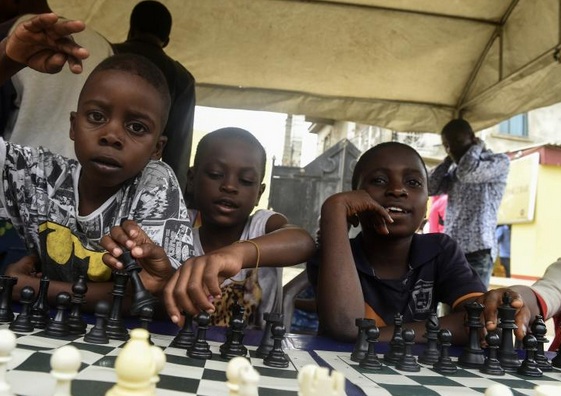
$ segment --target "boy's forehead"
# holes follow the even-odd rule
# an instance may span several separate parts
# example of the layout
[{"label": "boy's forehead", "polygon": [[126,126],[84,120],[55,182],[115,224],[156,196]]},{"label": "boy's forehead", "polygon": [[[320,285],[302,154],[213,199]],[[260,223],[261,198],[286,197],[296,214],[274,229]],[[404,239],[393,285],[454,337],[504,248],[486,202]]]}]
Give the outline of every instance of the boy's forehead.
[{"label": "boy's forehead", "polygon": [[368,172],[378,169],[412,170],[417,170],[422,173],[424,173],[424,165],[420,157],[410,150],[399,146],[388,146],[373,152],[368,160],[364,170]]}]

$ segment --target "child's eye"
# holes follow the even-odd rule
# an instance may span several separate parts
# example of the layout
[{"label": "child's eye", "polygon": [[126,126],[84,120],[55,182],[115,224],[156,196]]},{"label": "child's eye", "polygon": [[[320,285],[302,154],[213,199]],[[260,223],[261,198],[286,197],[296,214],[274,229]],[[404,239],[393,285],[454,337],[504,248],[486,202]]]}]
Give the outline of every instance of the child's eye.
[{"label": "child's eye", "polygon": [[87,120],[94,123],[98,123],[103,122],[105,118],[103,114],[101,112],[97,111],[92,111],[88,113],[87,114]]},{"label": "child's eye", "polygon": [[207,174],[207,175],[210,179],[217,180],[221,178],[222,178],[223,174],[221,172],[209,171],[205,173]]},{"label": "child's eye", "polygon": [[142,135],[148,131],[148,128],[143,124],[139,122],[131,122],[126,125],[127,129],[134,134],[138,135]]},{"label": "child's eye", "polygon": [[409,186],[417,188],[422,186],[423,185],[421,181],[414,179],[410,179],[412,180],[408,180],[407,183]]},{"label": "child's eye", "polygon": [[381,177],[373,177],[370,182],[371,184],[376,185],[381,185],[385,183],[386,183],[386,179]]},{"label": "child's eye", "polygon": [[245,186],[252,186],[256,183],[255,182],[254,180],[244,179],[240,179],[240,183]]}]

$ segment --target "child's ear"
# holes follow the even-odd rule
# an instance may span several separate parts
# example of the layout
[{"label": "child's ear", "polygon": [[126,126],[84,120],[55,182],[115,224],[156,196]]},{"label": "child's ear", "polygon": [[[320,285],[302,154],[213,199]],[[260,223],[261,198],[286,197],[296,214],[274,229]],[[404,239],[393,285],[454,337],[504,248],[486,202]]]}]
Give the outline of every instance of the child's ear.
[{"label": "child's ear", "polygon": [[255,204],[256,207],[258,205],[262,195],[264,193],[266,186],[266,184],[262,183],[259,188],[259,191]]},{"label": "child's ear", "polygon": [[152,160],[159,160],[162,156],[163,150],[167,142],[167,137],[165,136],[160,136],[157,142],[154,150],[151,157]]},{"label": "child's ear", "polygon": [[76,112],[72,111],[70,114],[70,126],[69,135],[71,140],[73,141],[75,140],[75,136],[74,125],[76,118]]}]

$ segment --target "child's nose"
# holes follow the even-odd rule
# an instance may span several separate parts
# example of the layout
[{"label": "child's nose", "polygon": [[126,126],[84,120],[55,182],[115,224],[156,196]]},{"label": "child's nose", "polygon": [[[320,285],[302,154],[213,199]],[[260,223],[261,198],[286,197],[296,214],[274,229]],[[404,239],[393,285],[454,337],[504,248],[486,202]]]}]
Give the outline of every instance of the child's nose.
[{"label": "child's nose", "polygon": [[100,143],[105,145],[109,145],[121,148],[123,145],[123,134],[120,125],[116,125],[117,123],[110,122],[106,126],[103,131],[103,133],[100,138]]},{"label": "child's nose", "polygon": [[231,177],[227,175],[223,178],[223,179],[220,187],[222,191],[229,192],[236,192],[237,190],[237,186],[236,182],[235,177]]}]

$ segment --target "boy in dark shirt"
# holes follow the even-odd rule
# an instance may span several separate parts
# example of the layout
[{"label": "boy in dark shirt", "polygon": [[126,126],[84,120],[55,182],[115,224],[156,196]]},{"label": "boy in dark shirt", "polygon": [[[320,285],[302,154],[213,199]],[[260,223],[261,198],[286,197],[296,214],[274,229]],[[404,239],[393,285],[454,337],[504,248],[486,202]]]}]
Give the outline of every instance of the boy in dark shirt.
[{"label": "boy in dark shirt", "polygon": [[[77,110],[70,115],[70,137],[75,143],[77,161],[58,156],[44,150],[20,146],[2,141],[0,145],[1,190],[0,199],[2,215],[10,219],[27,244],[30,255],[8,267],[5,274],[19,277],[13,295],[18,296],[22,287],[31,286],[38,290],[40,274],[47,275],[51,280],[49,291],[50,298],[62,291],[70,291],[72,283],[78,275],[86,275],[90,281],[87,300],[92,303],[111,294],[111,269],[103,263],[111,258],[104,250],[108,243],[100,241],[113,227],[122,225],[128,237],[123,243],[144,268],[140,275],[148,289],[156,292],[161,290],[176,268],[192,254],[192,234],[185,204],[175,176],[168,166],[158,160],[166,140],[161,133],[166,122],[170,101],[165,79],[159,70],[147,60],[129,55],[109,57],[91,73],[80,94]],[[69,35],[85,29],[81,21],[62,21],[54,14],[43,14],[19,25],[12,34],[0,43],[0,84],[26,65],[42,72],[56,73],[67,63],[72,71],[78,73],[82,70],[81,63],[88,55],[88,51],[74,43]]]}]

